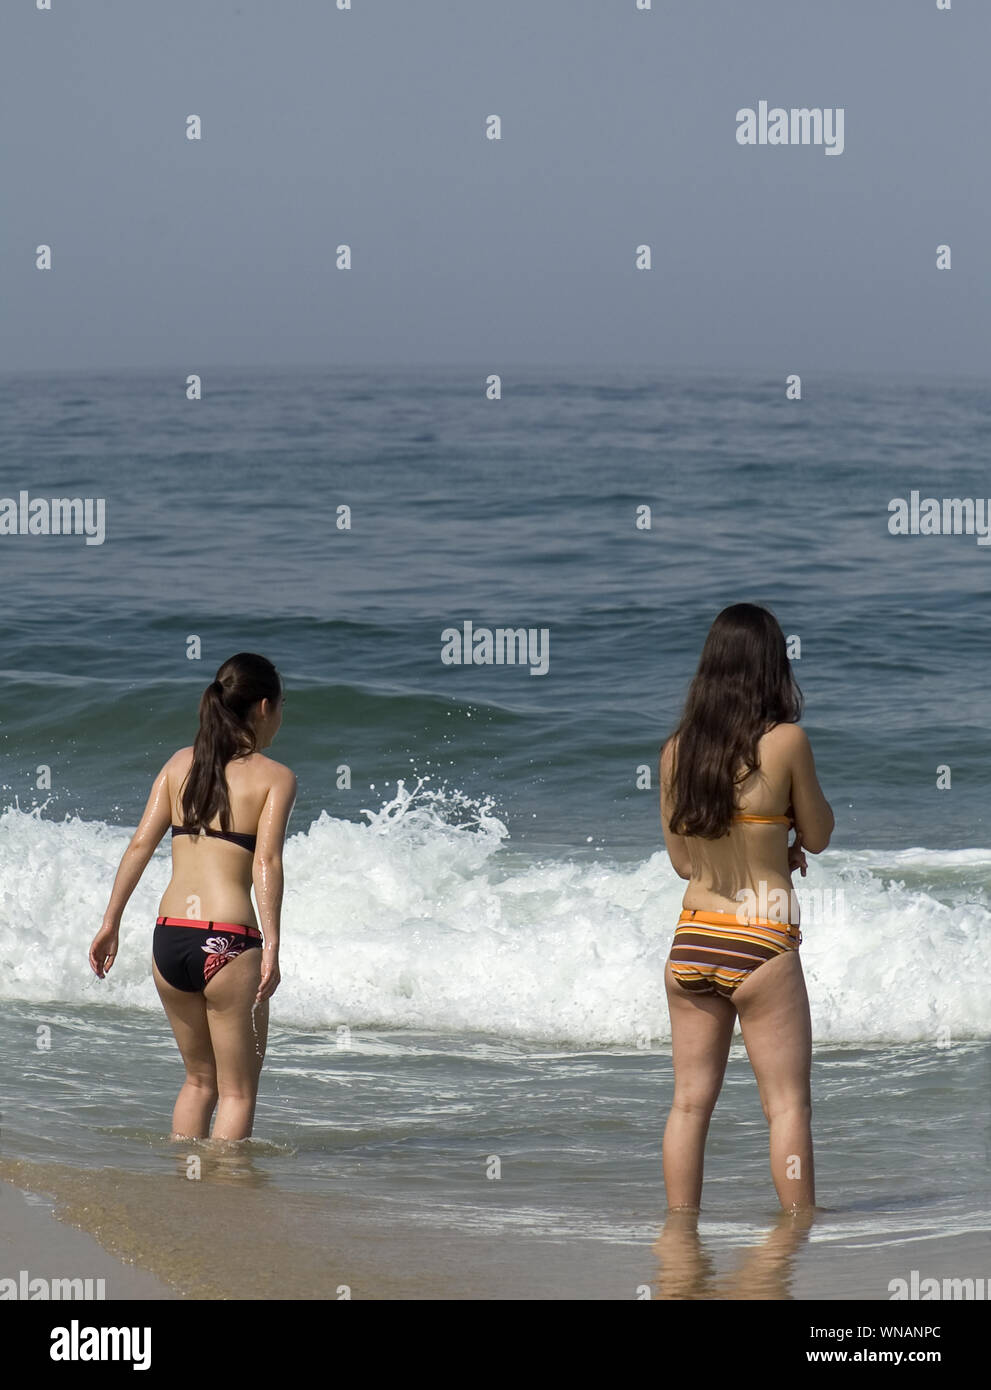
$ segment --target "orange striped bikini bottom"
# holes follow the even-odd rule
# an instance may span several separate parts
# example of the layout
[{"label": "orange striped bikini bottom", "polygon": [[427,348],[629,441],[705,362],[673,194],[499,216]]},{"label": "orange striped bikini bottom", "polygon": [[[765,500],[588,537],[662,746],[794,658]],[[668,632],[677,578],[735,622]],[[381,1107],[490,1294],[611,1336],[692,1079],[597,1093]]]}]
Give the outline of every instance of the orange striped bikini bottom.
[{"label": "orange striped bikini bottom", "polygon": [[803,938],[797,924],[773,923],[765,919],[753,919],[745,924],[740,922],[736,913],[683,908],[676,928],[669,958],[675,979],[686,990],[698,993],[716,993],[727,997],[763,963],[788,950],[797,950]]}]

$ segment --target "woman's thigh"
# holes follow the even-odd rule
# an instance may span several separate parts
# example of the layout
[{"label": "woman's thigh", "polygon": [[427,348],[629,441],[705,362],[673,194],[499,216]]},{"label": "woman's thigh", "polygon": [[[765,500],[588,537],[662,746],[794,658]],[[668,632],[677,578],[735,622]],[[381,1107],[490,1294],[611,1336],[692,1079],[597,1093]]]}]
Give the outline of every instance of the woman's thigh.
[{"label": "woman's thigh", "polygon": [[216,1061],[218,1084],[221,1090],[249,1093],[256,1087],[267,1043],[269,1005],[267,999],[256,1005],[255,1001],[260,982],[262,949],[252,948],[244,951],[217,971],[205,987],[206,1016]]},{"label": "woman's thigh", "polygon": [[185,1065],[188,1076],[202,1084],[215,1084],[215,1060],[203,992],[180,991],[166,981],[153,960],[153,977]]},{"label": "woman's thigh", "polygon": [[737,987],[733,997],[739,1016],[742,1035],[753,1067],[765,1113],[810,1102],[811,1024],[807,991],[799,951],[785,952],[762,965]]},{"label": "woman's thigh", "polygon": [[729,1000],[714,994],[698,994],[687,991],[676,981],[669,961],[665,968],[665,983],[671,1022],[675,1099],[677,1103],[705,1108],[714,1106],[722,1084],[737,1011]]}]

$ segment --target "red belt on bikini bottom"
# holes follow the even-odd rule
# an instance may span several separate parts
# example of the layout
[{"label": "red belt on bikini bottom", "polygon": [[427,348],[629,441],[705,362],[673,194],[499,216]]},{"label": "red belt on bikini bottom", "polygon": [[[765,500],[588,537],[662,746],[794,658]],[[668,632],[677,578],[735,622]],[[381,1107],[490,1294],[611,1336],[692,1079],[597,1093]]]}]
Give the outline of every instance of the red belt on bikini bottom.
[{"label": "red belt on bikini bottom", "polygon": [[214,921],[206,921],[199,919],[183,919],[165,916],[159,916],[156,920],[156,925],[165,925],[194,928],[206,930],[217,930],[233,932],[253,938],[261,939],[262,934],[259,929],[248,925]]}]

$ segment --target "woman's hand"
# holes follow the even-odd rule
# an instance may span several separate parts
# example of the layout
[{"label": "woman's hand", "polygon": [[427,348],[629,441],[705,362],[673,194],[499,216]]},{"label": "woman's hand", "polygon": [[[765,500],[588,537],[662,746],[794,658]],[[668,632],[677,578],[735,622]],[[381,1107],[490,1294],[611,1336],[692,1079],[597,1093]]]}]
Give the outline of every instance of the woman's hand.
[{"label": "woman's hand", "polygon": [[271,997],[281,980],[278,958],[278,945],[266,946],[262,948],[261,980],[256,997],[256,1004]]},{"label": "woman's hand", "polygon": [[112,922],[105,922],[94,938],[89,951],[89,964],[98,978],[103,979],[107,971],[113,966],[118,950],[119,924]]},{"label": "woman's hand", "polygon": [[794,843],[788,846],[788,873],[793,874],[796,869],[800,869],[802,876],[806,876],[807,862],[801,843],[801,834],[796,831],[796,837]]}]

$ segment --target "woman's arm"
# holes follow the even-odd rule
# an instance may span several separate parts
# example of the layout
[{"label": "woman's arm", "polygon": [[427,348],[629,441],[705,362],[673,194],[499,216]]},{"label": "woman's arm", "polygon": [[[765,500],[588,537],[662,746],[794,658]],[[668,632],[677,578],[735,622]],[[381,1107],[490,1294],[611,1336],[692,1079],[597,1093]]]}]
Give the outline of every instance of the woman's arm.
[{"label": "woman's arm", "polygon": [[268,794],[259,819],[252,876],[264,940],[260,983],[256,1001],[269,998],[281,980],[278,962],[284,880],[282,858],[285,834],[297,792],[297,778],[288,768],[277,765],[278,770]]},{"label": "woman's arm", "polygon": [[671,863],[677,874],[684,879],[691,879],[691,862],[685,844],[685,837],[674,834],[671,830],[669,820],[672,800],[670,787],[673,764],[672,743],[670,739],[663,747],[659,767],[660,793],[660,810],[663,834]]},{"label": "woman's arm", "polygon": [[168,787],[168,774],[172,758],[155,778],[141,821],[121,859],[101,928],[94,939],[89,952],[89,963],[100,980],[112,966],[117,954],[119,927],[123,911],[149,861],[171,822],[171,803]]},{"label": "woman's arm", "polygon": [[796,831],[803,848],[815,854],[821,853],[828,845],[835,825],[834,815],[818,781],[811,745],[804,730],[798,724],[789,724],[787,730],[786,751],[791,769],[792,804]]}]

